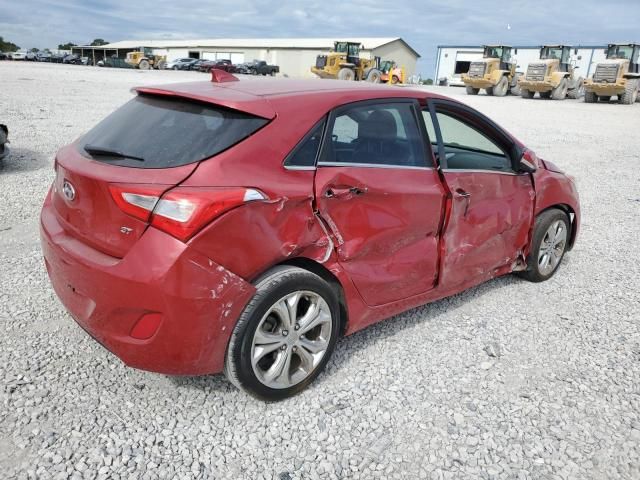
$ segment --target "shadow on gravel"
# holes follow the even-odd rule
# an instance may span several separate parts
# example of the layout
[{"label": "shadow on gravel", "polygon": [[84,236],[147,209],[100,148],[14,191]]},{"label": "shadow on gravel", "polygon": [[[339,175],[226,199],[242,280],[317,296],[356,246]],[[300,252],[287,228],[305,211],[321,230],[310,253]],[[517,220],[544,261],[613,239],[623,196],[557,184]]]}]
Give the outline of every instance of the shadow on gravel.
[{"label": "shadow on gravel", "polygon": [[9,143],[9,147],[11,150],[9,156],[1,160],[0,161],[0,174],[7,173],[21,172],[38,170],[44,168],[48,168],[49,163],[45,155],[29,149],[12,147]]}]

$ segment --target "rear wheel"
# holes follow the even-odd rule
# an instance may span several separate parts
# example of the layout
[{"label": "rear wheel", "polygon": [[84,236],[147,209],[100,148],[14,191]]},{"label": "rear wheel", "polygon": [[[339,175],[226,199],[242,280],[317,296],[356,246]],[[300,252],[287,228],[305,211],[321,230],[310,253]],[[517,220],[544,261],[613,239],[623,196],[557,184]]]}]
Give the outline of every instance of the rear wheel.
[{"label": "rear wheel", "polygon": [[635,103],[638,98],[638,80],[634,79],[628,79],[625,86],[625,92],[619,96],[619,102],[623,104],[631,105],[631,104]]},{"label": "rear wheel", "polygon": [[243,311],[232,333],[227,352],[224,373],[234,385],[263,400],[280,400],[296,394],[308,386],[320,373],[328,361],[338,337],[340,324],[340,310],[336,294],[330,285],[318,276],[308,271],[293,266],[281,266],[273,269],[258,280],[255,294]]},{"label": "rear wheel", "polygon": [[139,62],[138,66],[140,70],[149,70],[150,68],[150,64],[148,60],[147,60],[144,59]]},{"label": "rear wheel", "polygon": [[522,89],[521,92],[521,97],[527,99],[533,99],[535,95],[535,91],[531,91],[526,89]]},{"label": "rear wheel", "polygon": [[470,95],[476,95],[478,94],[480,89],[479,88],[475,88],[470,86],[466,86],[466,93]]},{"label": "rear wheel", "polygon": [[352,69],[348,68],[341,68],[339,71],[337,76],[339,80],[343,80],[352,81],[355,79],[355,73]]},{"label": "rear wheel", "polygon": [[493,94],[498,97],[502,97],[506,95],[508,92],[509,86],[509,82],[507,77],[506,76],[502,76],[499,82],[494,86],[493,90]]},{"label": "rear wheel", "polygon": [[568,82],[566,78],[563,78],[560,82],[551,92],[551,98],[555,100],[563,100],[566,98],[568,90]]},{"label": "rear wheel", "polygon": [[159,70],[161,70],[165,69],[166,65],[166,62],[164,60],[160,60],[156,65],[155,67]]},{"label": "rear wheel", "polygon": [[392,84],[396,84],[400,83],[400,79],[397,75],[393,75],[391,81]]},{"label": "rear wheel", "polygon": [[378,69],[372,68],[368,73],[365,78],[366,81],[371,83],[375,83],[376,84],[381,82],[381,73]]},{"label": "rear wheel", "polygon": [[521,277],[533,282],[540,282],[551,278],[560,264],[565,253],[569,241],[570,225],[569,218],[563,211],[556,209],[550,209],[541,213],[536,219],[533,238],[530,252],[527,258],[527,269],[517,274]]},{"label": "rear wheel", "polygon": [[598,99],[597,95],[593,92],[585,91],[584,98],[585,103],[596,103]]}]

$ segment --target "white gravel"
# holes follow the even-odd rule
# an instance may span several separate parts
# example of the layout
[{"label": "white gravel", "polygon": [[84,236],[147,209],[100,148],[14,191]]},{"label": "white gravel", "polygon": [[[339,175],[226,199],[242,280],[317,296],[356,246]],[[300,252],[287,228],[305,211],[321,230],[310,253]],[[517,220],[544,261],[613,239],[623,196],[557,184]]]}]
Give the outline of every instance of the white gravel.
[{"label": "white gravel", "polygon": [[52,164],[54,153],[130,97],[130,86],[207,77],[199,73],[120,71],[58,65],[0,62],[0,121],[10,127],[13,154],[0,169],[0,469],[3,478],[151,478],[325,478],[640,479],[640,269],[638,261],[640,230],[640,104],[631,106],[465,96],[463,89],[433,89],[460,98],[491,116],[539,153],[577,177],[583,208],[583,228],[577,244],[553,280],[535,285],[509,276],[489,282],[455,297],[413,310],[341,341],[325,373],[303,394],[278,404],[264,404],[234,389],[223,377],[175,378],[128,369],[75,325],[50,289],[38,242],[38,210],[53,177]]}]

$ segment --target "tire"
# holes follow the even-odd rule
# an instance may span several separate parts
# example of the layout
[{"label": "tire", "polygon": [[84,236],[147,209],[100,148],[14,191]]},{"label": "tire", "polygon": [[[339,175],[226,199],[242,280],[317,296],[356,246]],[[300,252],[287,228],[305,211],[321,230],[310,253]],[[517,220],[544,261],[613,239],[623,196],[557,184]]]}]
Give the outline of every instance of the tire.
[{"label": "tire", "polygon": [[493,87],[489,87],[485,89],[487,95],[489,96],[493,96],[494,94],[494,89]]},{"label": "tire", "polygon": [[148,60],[147,60],[144,59],[139,62],[138,67],[141,70],[148,70],[150,69],[150,65]]},{"label": "tire", "polygon": [[338,73],[337,78],[340,80],[344,80],[351,81],[355,80],[355,73],[352,69],[348,68],[341,68]]},{"label": "tire", "polygon": [[521,97],[527,99],[533,99],[535,95],[535,91],[530,91],[526,89],[522,89],[521,92]]},{"label": "tire", "polygon": [[493,88],[493,92],[494,96],[498,97],[502,97],[507,95],[509,88],[509,82],[507,77],[503,75],[500,80]]},{"label": "tire", "polygon": [[[317,275],[301,268],[290,266],[279,266],[266,273],[255,284],[257,291],[240,316],[230,338],[225,361],[224,374],[235,386],[260,399],[270,401],[281,400],[292,396],[303,390],[320,374],[333,352],[340,330],[340,309],[337,295],[331,285]],[[301,335],[305,327],[298,322],[304,318],[304,313],[315,312],[306,324],[318,324]],[[295,326],[288,320],[291,307],[295,310]],[[321,346],[324,350],[316,352],[317,359],[310,352]],[[261,338],[255,338],[259,328],[262,333]],[[255,356],[260,356],[256,362],[252,361]],[[312,334],[316,339],[309,339]]]},{"label": "tire", "polygon": [[577,81],[574,88],[573,88],[568,91],[568,97],[572,99],[580,99],[585,93],[584,86],[584,82],[582,78],[580,77]]},{"label": "tire", "polygon": [[619,102],[623,104],[630,105],[634,104],[638,99],[638,80],[634,79],[628,79],[625,86],[625,92],[619,96]]},{"label": "tire", "polygon": [[160,60],[154,67],[159,70],[164,70],[166,66],[166,62],[164,60]]},{"label": "tire", "polygon": [[539,94],[540,98],[545,99],[550,99],[551,97],[552,91],[548,91],[544,92],[539,92]]},{"label": "tire", "polygon": [[475,88],[470,86],[466,86],[466,93],[469,95],[476,95],[478,94],[480,89],[479,88]]},{"label": "tire", "polygon": [[518,80],[521,76],[522,75],[516,74],[513,78],[511,86],[509,91],[510,95],[521,96],[522,89],[521,88],[518,82]]},{"label": "tire", "polygon": [[555,100],[563,100],[566,98],[568,90],[568,82],[567,78],[563,78],[560,82],[551,92],[551,98]]},{"label": "tire", "polygon": [[376,84],[381,83],[381,73],[378,69],[372,68],[368,73],[365,78],[367,82]]},{"label": "tire", "polygon": [[536,218],[531,250],[527,258],[526,270],[516,273],[521,277],[532,282],[542,282],[552,277],[561,263],[567,248],[570,237],[571,229],[569,218],[563,211],[553,208],[543,212]]},{"label": "tire", "polygon": [[395,85],[396,84],[400,83],[400,79],[397,75],[393,75],[391,81],[391,83]]},{"label": "tire", "polygon": [[598,99],[597,95],[593,92],[591,92],[585,91],[584,98],[585,103],[596,103]]}]

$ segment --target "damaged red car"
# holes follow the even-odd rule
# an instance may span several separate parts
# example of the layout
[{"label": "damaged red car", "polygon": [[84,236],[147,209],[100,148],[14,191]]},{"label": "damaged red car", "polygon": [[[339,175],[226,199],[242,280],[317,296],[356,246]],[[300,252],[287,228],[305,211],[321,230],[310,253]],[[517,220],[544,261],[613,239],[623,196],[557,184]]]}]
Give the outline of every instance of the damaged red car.
[{"label": "damaged red car", "polygon": [[47,270],[57,295],[80,326],[129,366],[167,374],[194,375],[224,372],[231,382],[261,399],[282,399],[303,390],[323,370],[340,335],[347,335],[400,312],[457,293],[495,277],[513,272],[534,282],[550,279],[576,240],[580,219],[579,199],[573,180],[550,162],[541,159],[489,118],[460,102],[420,90],[336,81],[242,80],[214,70],[211,81],[137,88],[134,97],[79,139],[58,152],[55,161],[56,177],[41,211],[41,241]]}]

